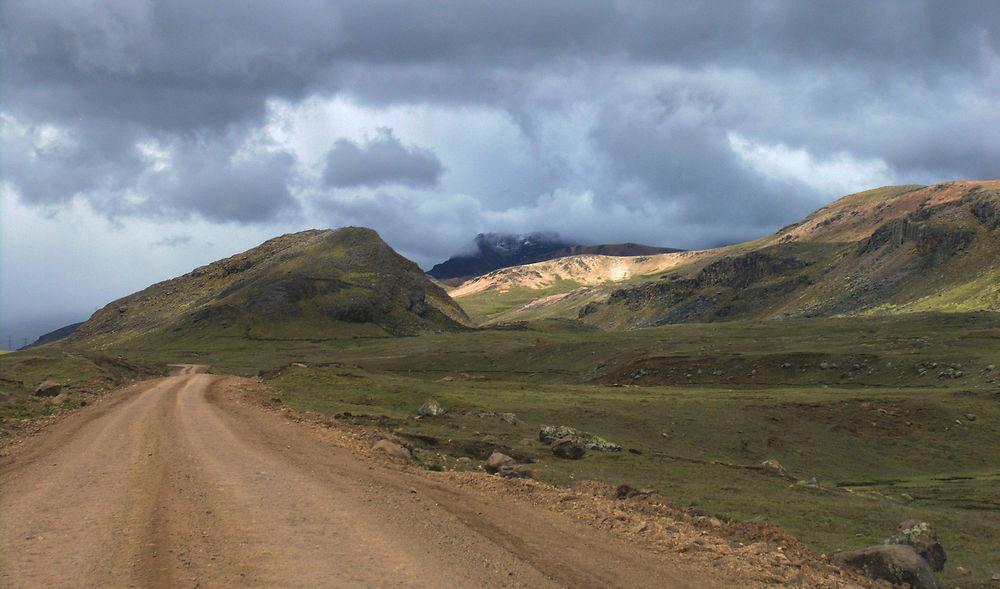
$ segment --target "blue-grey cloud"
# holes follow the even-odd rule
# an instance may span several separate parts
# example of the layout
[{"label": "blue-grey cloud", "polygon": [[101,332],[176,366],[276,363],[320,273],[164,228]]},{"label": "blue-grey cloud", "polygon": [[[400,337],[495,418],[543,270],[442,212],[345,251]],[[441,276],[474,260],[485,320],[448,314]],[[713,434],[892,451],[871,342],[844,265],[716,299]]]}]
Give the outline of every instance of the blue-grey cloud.
[{"label": "blue-grey cloud", "polygon": [[400,184],[413,187],[428,187],[436,185],[443,171],[442,164],[430,149],[403,145],[393,134],[392,129],[380,128],[376,136],[360,144],[344,139],[338,140],[327,154],[324,176],[325,183],[334,187],[378,186],[385,184]]}]

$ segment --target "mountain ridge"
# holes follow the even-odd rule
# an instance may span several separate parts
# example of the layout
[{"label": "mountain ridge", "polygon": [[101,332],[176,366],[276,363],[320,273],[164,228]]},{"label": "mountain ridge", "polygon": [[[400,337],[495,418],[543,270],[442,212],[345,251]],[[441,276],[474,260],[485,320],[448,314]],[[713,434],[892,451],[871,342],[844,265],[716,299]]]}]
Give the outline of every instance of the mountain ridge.
[{"label": "mountain ridge", "polygon": [[[1000,180],[947,182],[930,186],[891,186],[847,195],[768,236],[753,241],[710,250],[621,259],[617,264],[631,269],[613,276],[597,261],[583,256],[498,270],[460,284],[450,292],[476,319],[490,323],[548,318],[580,319],[596,327],[624,329],[678,322],[944,310],[1000,310],[1000,266],[996,263],[1000,256]],[[578,267],[576,274],[565,269]]]}]

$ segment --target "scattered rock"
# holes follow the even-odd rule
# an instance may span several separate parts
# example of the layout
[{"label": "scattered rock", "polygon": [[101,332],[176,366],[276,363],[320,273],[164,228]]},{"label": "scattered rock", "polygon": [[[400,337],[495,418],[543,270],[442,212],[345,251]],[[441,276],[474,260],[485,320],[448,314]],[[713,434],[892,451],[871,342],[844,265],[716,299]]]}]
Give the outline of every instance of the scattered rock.
[{"label": "scattered rock", "polygon": [[884,544],[893,545],[910,545],[926,561],[933,571],[942,571],[947,558],[945,551],[939,541],[937,533],[927,522],[916,520],[907,520],[898,525],[893,536],[886,540]]},{"label": "scattered rock", "polygon": [[782,476],[785,476],[787,473],[786,469],[782,466],[778,460],[774,459],[769,459],[762,462],[760,466],[765,472]]},{"label": "scattered rock", "polygon": [[445,409],[435,400],[428,398],[418,410],[419,415],[426,416],[440,416],[445,414]]},{"label": "scattered rock", "polygon": [[62,385],[53,381],[46,380],[39,384],[35,391],[35,396],[44,397],[56,397],[62,392]]},{"label": "scattered rock", "polygon": [[551,446],[551,450],[555,456],[576,460],[583,457],[586,452],[584,445],[572,438],[565,438],[555,441]]},{"label": "scattered rock", "polygon": [[376,452],[382,452],[389,456],[390,458],[408,461],[410,460],[410,451],[404,447],[388,440],[383,439],[377,442],[373,445],[372,450]]},{"label": "scattered rock", "polygon": [[503,466],[516,466],[516,461],[511,457],[505,454],[498,452],[493,452],[484,463],[484,468],[487,473],[494,474],[498,473]]},{"label": "scattered rock", "polygon": [[505,412],[484,412],[476,414],[478,417],[483,419],[494,418],[498,419],[512,425],[517,425],[522,422],[517,417],[515,413]]},{"label": "scattered rock", "polygon": [[941,589],[940,583],[928,564],[916,551],[912,546],[900,544],[885,544],[854,551],[842,552],[834,555],[832,559],[836,565],[862,569],[868,577],[899,584],[908,583],[914,589]]},{"label": "scattered rock", "polygon": [[996,581],[1000,581],[1000,573],[993,573],[991,577],[991,580]]},{"label": "scattered rock", "polygon": [[965,413],[964,416],[966,420],[971,422],[976,420],[976,415],[969,413]]},{"label": "scattered rock", "polygon": [[573,439],[582,444],[585,449],[594,451],[613,452],[619,452],[623,449],[620,445],[606,440],[598,436],[580,431],[568,426],[562,426],[542,425],[539,430],[539,440],[544,443],[552,444],[556,441],[569,438]]},{"label": "scattered rock", "polygon": [[68,395],[64,394],[65,393],[61,393],[49,399],[48,403],[54,406],[62,405],[64,403],[69,399]]},{"label": "scattered rock", "polygon": [[517,464],[505,465],[501,466],[497,473],[502,477],[507,478],[512,478],[533,479],[535,475],[534,471],[526,466]]}]

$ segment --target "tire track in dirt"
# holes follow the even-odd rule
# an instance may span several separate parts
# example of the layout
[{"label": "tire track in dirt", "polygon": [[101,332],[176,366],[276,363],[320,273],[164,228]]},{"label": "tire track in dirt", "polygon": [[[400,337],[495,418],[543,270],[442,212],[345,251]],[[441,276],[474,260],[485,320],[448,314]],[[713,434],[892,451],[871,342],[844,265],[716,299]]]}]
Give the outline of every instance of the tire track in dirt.
[{"label": "tire track in dirt", "polygon": [[47,429],[18,452],[0,459],[0,580],[4,586],[277,587],[626,587],[630,586],[719,587],[725,583],[702,580],[671,562],[551,512],[446,485],[422,476],[378,466],[321,440],[312,429],[250,406],[231,402],[212,389],[221,378],[182,368],[180,374],[117,394],[111,402],[88,408]]}]

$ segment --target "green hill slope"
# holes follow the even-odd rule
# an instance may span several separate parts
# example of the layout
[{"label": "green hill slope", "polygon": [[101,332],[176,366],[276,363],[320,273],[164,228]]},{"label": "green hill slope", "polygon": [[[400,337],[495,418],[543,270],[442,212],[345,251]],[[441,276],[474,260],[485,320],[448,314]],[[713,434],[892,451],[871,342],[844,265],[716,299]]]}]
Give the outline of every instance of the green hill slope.
[{"label": "green hill slope", "polygon": [[648,276],[633,276],[618,285],[605,284],[573,291],[572,296],[553,297],[551,291],[541,291],[533,303],[522,287],[515,306],[503,308],[503,292],[480,291],[469,296],[476,309],[489,308],[493,316],[510,322],[554,317],[578,318],[595,327],[622,329],[687,322],[935,311],[1000,311],[1000,181],[979,182],[951,182],[927,187],[915,186],[888,187],[847,196],[766,238],[709,252],[690,252],[691,260]]},{"label": "green hill slope", "polygon": [[250,339],[305,339],[316,340],[363,336],[410,335],[425,331],[456,330],[469,322],[463,311],[412,262],[396,253],[371,229],[350,227],[334,230],[315,230],[281,236],[243,253],[213,263],[118,300],[98,311],[67,340],[66,345],[80,347],[119,346],[195,337],[222,337]]}]

